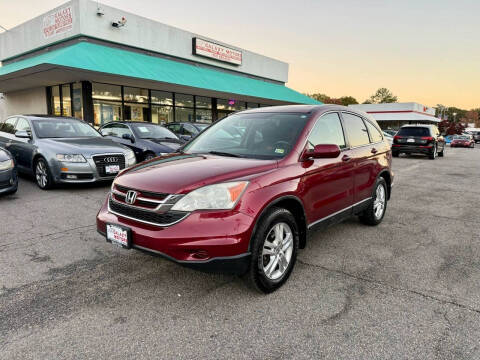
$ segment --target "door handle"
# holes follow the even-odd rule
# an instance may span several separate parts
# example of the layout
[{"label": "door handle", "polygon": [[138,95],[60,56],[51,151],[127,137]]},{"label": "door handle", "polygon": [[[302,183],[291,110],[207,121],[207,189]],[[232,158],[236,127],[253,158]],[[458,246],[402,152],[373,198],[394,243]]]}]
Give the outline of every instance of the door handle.
[{"label": "door handle", "polygon": [[344,155],[341,160],[345,162],[347,162],[351,160],[351,157],[347,155]]},{"label": "door handle", "polygon": [[372,148],[371,151],[372,154],[375,154],[379,151],[375,148]]}]

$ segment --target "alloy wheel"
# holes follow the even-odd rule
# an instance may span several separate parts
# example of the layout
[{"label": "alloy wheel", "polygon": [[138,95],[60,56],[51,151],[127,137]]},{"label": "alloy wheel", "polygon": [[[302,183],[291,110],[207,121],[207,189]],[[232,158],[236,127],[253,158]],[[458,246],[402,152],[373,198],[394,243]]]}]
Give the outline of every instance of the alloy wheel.
[{"label": "alloy wheel", "polygon": [[374,202],[374,206],[373,204],[375,218],[377,219],[377,220],[382,218],[385,209],[386,197],[386,192],[385,187],[381,184],[377,187],[376,192],[376,196]]},{"label": "alloy wheel", "polygon": [[42,189],[46,187],[48,182],[48,178],[47,169],[45,163],[42,161],[38,161],[36,166],[35,177],[36,175],[36,180],[39,185]]},{"label": "alloy wheel", "polygon": [[281,222],[274,225],[268,233],[264,242],[262,253],[263,271],[266,277],[271,280],[278,280],[284,275],[288,268],[292,258],[294,241],[293,240],[293,232],[289,225],[283,222]]}]

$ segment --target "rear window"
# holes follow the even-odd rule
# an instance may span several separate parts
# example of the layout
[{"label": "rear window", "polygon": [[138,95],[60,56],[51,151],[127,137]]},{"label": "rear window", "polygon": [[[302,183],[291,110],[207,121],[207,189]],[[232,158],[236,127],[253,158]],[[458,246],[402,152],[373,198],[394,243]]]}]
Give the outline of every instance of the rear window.
[{"label": "rear window", "polygon": [[402,136],[412,136],[414,137],[431,136],[429,128],[421,127],[403,127],[405,128],[401,128],[397,134],[397,135]]}]

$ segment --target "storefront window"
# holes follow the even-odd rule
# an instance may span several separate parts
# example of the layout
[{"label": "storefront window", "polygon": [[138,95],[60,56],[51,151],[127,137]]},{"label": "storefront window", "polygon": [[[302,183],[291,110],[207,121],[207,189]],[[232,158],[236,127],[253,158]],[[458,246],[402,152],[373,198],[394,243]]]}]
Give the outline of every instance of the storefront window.
[{"label": "storefront window", "polygon": [[193,95],[177,94],[175,94],[175,106],[188,107],[194,107],[194,100]]},{"label": "storefront window", "polygon": [[122,99],[121,90],[121,86],[112,85],[108,84],[96,83],[92,83],[92,98],[94,99],[114,101],[121,101]]},{"label": "storefront window", "polygon": [[131,102],[148,103],[149,101],[148,91],[147,89],[143,89],[130,87],[124,87],[124,101],[127,102]]},{"label": "storefront window", "polygon": [[212,107],[212,99],[208,97],[195,96],[197,97],[195,98],[196,104],[196,108],[202,108],[211,109]]},{"label": "storefront window", "polygon": [[147,104],[125,103],[124,109],[125,113],[124,114],[124,119],[126,120],[137,121],[149,121],[149,105]]},{"label": "storefront window", "polygon": [[67,85],[62,85],[62,115],[65,116],[71,116],[72,114],[71,99],[70,88],[70,84],[65,84]]},{"label": "storefront window", "polygon": [[212,111],[209,109],[196,109],[195,117],[195,121],[198,122],[202,122],[211,123],[212,121]]},{"label": "storefront window", "polygon": [[151,100],[152,104],[154,104],[173,105],[173,93],[161,91],[153,90],[151,92]]},{"label": "storefront window", "polygon": [[83,106],[82,91],[82,87],[81,83],[74,83],[72,86],[72,91],[73,97],[72,101],[73,107],[73,116],[80,119],[83,119]]},{"label": "storefront window", "polygon": [[194,109],[192,108],[188,108],[176,107],[175,110],[175,121],[180,122],[192,122],[194,119]]},{"label": "storefront window", "polygon": [[113,121],[117,121],[122,120],[121,103],[105,101],[93,100],[94,108],[94,125],[98,127],[106,123]]},{"label": "storefront window", "polygon": [[251,102],[247,103],[247,107],[248,109],[257,108],[259,107],[259,104],[257,103],[249,103]]},{"label": "storefront window", "polygon": [[152,105],[152,123],[160,124],[164,124],[175,121],[174,120],[173,114],[173,107],[171,106],[162,106]]},{"label": "storefront window", "polygon": [[60,90],[59,86],[52,86],[51,89],[52,96],[51,99],[51,107],[53,114],[53,115],[60,116],[61,114],[61,109],[60,94]]},{"label": "storefront window", "polygon": [[232,99],[229,100],[225,99],[218,99],[217,102],[217,109],[221,110],[238,111],[244,110],[246,107],[246,103]]}]

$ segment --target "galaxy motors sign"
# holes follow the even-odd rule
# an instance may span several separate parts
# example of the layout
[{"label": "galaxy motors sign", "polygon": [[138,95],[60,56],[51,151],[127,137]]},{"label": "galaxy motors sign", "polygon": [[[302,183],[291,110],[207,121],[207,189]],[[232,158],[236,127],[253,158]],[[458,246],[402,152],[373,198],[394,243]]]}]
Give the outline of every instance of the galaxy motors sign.
[{"label": "galaxy motors sign", "polygon": [[43,34],[45,38],[49,38],[72,30],[74,21],[74,17],[73,10],[71,6],[67,6],[47,15],[43,18],[42,29]]},{"label": "galaxy motors sign", "polygon": [[231,48],[198,38],[193,38],[192,45],[193,54],[199,56],[205,57],[216,60],[236,65],[242,65],[242,52]]}]

